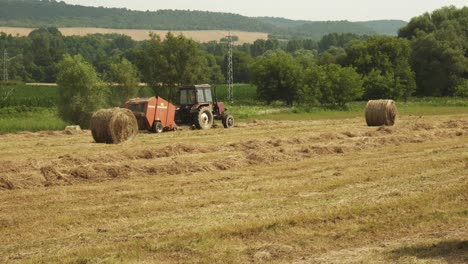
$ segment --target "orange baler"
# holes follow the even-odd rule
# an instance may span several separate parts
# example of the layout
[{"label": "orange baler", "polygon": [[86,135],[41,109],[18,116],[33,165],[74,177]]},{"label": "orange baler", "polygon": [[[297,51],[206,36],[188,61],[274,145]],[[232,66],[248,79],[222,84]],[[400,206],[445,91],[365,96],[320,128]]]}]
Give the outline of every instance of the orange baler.
[{"label": "orange baler", "polygon": [[166,131],[174,131],[176,128],[175,119],[175,115],[176,107],[168,102],[168,101],[160,97],[152,97],[148,98],[137,98],[131,99],[125,103],[125,107],[133,112],[138,122],[139,130],[148,130],[152,132],[159,133]]}]

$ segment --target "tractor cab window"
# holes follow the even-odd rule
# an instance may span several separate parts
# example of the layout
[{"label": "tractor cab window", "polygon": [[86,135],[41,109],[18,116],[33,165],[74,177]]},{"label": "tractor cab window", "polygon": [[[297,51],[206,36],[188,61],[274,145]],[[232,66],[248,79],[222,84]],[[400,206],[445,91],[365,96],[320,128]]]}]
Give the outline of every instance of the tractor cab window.
[{"label": "tractor cab window", "polygon": [[196,92],[195,90],[187,89],[181,89],[180,92],[180,104],[184,105],[186,104],[191,105],[189,104],[194,104],[196,99]]},{"label": "tractor cab window", "polygon": [[197,89],[197,97],[198,103],[201,103],[212,102],[212,98],[211,91],[210,89],[203,88],[199,89],[201,88]]},{"label": "tractor cab window", "polygon": [[211,90],[209,89],[204,89],[205,98],[205,102],[210,102],[214,101],[212,99]]},{"label": "tractor cab window", "polygon": [[197,101],[203,103],[201,102],[205,102],[204,96],[203,89],[198,89],[197,94]]}]

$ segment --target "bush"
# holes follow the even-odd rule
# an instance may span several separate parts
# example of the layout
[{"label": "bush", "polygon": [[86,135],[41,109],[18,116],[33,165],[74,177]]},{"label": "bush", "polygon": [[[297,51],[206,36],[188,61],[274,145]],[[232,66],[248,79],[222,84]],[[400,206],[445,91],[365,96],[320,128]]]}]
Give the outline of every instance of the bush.
[{"label": "bush", "polygon": [[466,79],[464,79],[459,85],[455,87],[455,91],[454,95],[459,97],[468,98],[468,80]]}]

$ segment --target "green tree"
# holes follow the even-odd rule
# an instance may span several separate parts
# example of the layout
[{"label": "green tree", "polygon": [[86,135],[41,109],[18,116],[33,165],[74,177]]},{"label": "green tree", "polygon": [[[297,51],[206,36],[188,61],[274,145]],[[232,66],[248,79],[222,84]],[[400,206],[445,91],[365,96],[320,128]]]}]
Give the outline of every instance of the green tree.
[{"label": "green tree", "polygon": [[404,87],[401,87],[402,84],[397,80],[393,74],[388,73],[384,74],[379,70],[372,70],[364,79],[364,84],[363,84],[365,92],[363,98],[367,100],[371,99],[394,98],[401,98],[406,97],[403,93],[405,92]]},{"label": "green tree", "polygon": [[211,42],[203,43],[201,44],[201,48],[205,50],[207,52],[216,56],[224,56],[227,52],[227,44],[225,43],[219,43],[216,41],[209,41]]},{"label": "green tree", "polygon": [[297,39],[293,39],[289,41],[288,42],[286,47],[286,51],[289,53],[294,53],[296,51],[304,48],[304,44],[302,40]]},{"label": "green tree", "polygon": [[311,50],[301,49],[294,52],[293,55],[297,62],[305,69],[313,66],[316,65],[317,61],[317,53],[315,50]]},{"label": "green tree", "polygon": [[400,30],[399,36],[411,40],[411,46],[413,50],[411,58],[411,65],[416,74],[417,95],[426,96],[450,96],[456,94],[459,85],[468,79],[468,7],[464,7],[460,9],[452,6],[439,9],[430,14],[427,13],[421,16],[413,18],[408,25]]},{"label": "green tree", "polygon": [[269,39],[267,40],[259,39],[255,41],[254,42],[250,48],[252,58],[253,57],[257,57],[262,55],[266,52],[271,50],[275,50],[279,48],[279,41],[275,39]]},{"label": "green tree", "polygon": [[169,86],[198,83],[207,81],[208,77],[206,74],[208,66],[206,60],[203,56],[198,44],[192,40],[187,38],[182,35],[175,36],[169,32],[162,44],[162,63],[163,67],[162,78],[162,83]]},{"label": "green tree", "polygon": [[399,32],[398,36],[404,38],[411,39],[419,33],[422,32],[428,33],[433,32],[436,28],[436,27],[431,20],[431,17],[429,13],[425,13],[424,15],[417,17],[412,18],[410,22],[406,26],[401,28]]},{"label": "green tree", "polygon": [[208,75],[207,80],[212,84],[219,84],[224,82],[224,76],[221,69],[221,66],[219,65],[215,56],[211,54],[204,54],[204,56],[207,62],[207,67],[208,71],[206,74]]},{"label": "green tree", "polygon": [[138,73],[136,67],[126,59],[124,58],[118,63],[112,63],[110,66],[109,81],[115,85],[111,87],[111,104],[119,106],[125,103],[129,99],[137,96],[139,88],[138,85],[139,84]]},{"label": "green tree", "polygon": [[151,40],[143,43],[141,48],[138,53],[137,58],[137,66],[142,76],[142,80],[152,87],[156,87],[160,86],[163,80],[163,72],[166,66],[164,63],[163,48],[161,39],[158,35],[154,34],[150,34]]},{"label": "green tree", "polygon": [[358,73],[357,73],[355,68],[349,67],[342,67],[336,64],[331,64],[324,67],[326,74],[326,81],[321,88],[321,95],[320,100],[321,104],[326,106],[344,108],[347,103],[361,97],[363,93],[362,83],[363,85],[362,76]]},{"label": "green tree", "polygon": [[175,36],[169,32],[166,36],[165,40],[161,41],[160,37],[156,35],[151,35],[151,40],[147,42],[142,46],[138,60],[138,67],[142,75],[144,81],[154,88],[155,94],[170,100],[175,100],[176,93],[172,88],[186,84],[204,83],[210,81],[219,81],[222,75],[218,66],[213,57],[209,58],[207,54],[201,49],[196,42],[181,35]]},{"label": "green tree", "polygon": [[412,41],[413,51],[413,55],[411,59],[412,67],[416,70],[417,94],[424,96],[448,96],[453,95],[455,86],[463,79],[463,75],[468,73],[468,59],[464,57],[463,50],[452,45],[452,43],[445,41],[438,41],[434,34],[427,34],[429,35],[419,36]]},{"label": "green tree", "polygon": [[[372,97],[376,96],[381,98],[387,96],[398,96],[393,99],[406,98],[414,92],[415,88],[415,75],[411,68],[410,63],[411,50],[410,43],[406,40],[388,36],[374,36],[364,41],[355,43],[346,49],[347,56],[344,65],[356,67],[357,72],[365,76],[372,74],[371,78],[367,78],[366,88],[373,87],[369,82],[374,80],[380,82],[384,80],[390,81],[386,86],[391,90],[384,91],[384,94],[378,95],[374,93],[383,87],[372,90]],[[378,73],[382,74],[383,78],[378,78],[374,75]],[[381,83],[375,85],[381,85]]]},{"label": "green tree", "polygon": [[[233,73],[234,81],[237,83],[248,83],[250,80],[250,68],[253,61],[252,57],[248,54],[244,52],[240,51],[234,50],[232,55],[233,63]],[[227,78],[227,71],[228,58],[227,54],[224,58],[223,65],[223,72]]]},{"label": "green tree", "polygon": [[323,66],[315,66],[310,68],[305,71],[304,80],[304,85],[299,94],[300,94],[302,102],[308,105],[314,105],[318,102],[326,107],[333,108],[346,108],[346,103],[360,98],[363,93],[363,83],[362,76],[356,72],[356,69],[349,67],[345,67],[335,64],[330,64]]},{"label": "green tree", "polygon": [[350,43],[363,39],[364,37],[355,34],[349,33],[344,33],[340,34],[336,33],[331,33],[322,37],[320,41],[318,43],[318,48],[320,52],[322,52],[326,51],[332,47],[337,47],[346,48]]},{"label": "green tree", "polygon": [[455,87],[455,91],[454,95],[459,97],[468,98],[468,79],[462,79],[459,84]]},{"label": "green tree", "polygon": [[63,36],[57,28],[40,28],[31,32],[28,37],[31,39],[31,49],[27,51],[32,57],[32,62],[37,66],[36,71],[32,72],[33,77],[36,81],[47,82],[55,82],[58,69],[56,64],[61,60],[64,53],[64,49]]},{"label": "green tree", "polygon": [[321,53],[318,57],[318,65],[337,64],[342,64],[346,57],[346,52],[343,48],[337,47],[331,47],[326,51]]},{"label": "green tree", "polygon": [[297,98],[297,96],[299,89],[302,85],[302,69],[298,62],[290,55],[281,50],[266,53],[264,56],[258,58],[253,65],[251,71],[253,82],[257,87],[257,93],[259,98],[269,103],[276,100],[282,101],[291,106]]},{"label": "green tree", "polygon": [[329,88],[325,87],[327,80],[327,76],[326,72],[322,66],[315,66],[315,65],[308,68],[304,71],[303,80],[303,85],[299,88],[298,93],[298,102],[302,105],[308,107],[319,106],[321,99],[321,90]]},{"label": "green tree", "polygon": [[104,87],[91,64],[84,61],[83,57],[79,55],[73,56],[73,57],[67,54],[59,64],[59,70],[57,78],[57,82],[59,90],[59,102],[58,106],[59,114],[65,121],[80,125],[85,128],[89,127],[89,122],[92,114],[98,109],[104,106]]}]

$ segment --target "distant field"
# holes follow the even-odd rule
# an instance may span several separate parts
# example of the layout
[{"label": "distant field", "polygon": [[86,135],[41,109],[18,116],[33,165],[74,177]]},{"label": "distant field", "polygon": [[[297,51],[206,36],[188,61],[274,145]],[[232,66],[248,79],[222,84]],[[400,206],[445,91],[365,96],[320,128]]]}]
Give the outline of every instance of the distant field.
[{"label": "distant field", "polygon": [[[139,41],[149,39],[149,32],[153,32],[163,37],[167,34],[168,31],[156,30],[119,29],[97,28],[75,27],[68,28],[58,28],[64,36],[74,36],[72,35],[85,36],[91,34],[113,34],[111,33],[127,35],[133,39]],[[203,30],[199,31],[170,31],[176,34],[181,34],[198,42],[206,43],[213,40],[218,41],[222,38],[228,35],[229,31],[215,30]],[[235,44],[253,43],[256,39],[268,39],[268,33],[254,32],[231,31],[231,34],[239,37],[239,41]],[[16,36],[27,36],[34,28],[4,27],[0,27],[0,32],[2,32]]]}]

